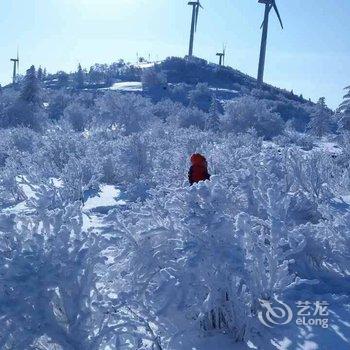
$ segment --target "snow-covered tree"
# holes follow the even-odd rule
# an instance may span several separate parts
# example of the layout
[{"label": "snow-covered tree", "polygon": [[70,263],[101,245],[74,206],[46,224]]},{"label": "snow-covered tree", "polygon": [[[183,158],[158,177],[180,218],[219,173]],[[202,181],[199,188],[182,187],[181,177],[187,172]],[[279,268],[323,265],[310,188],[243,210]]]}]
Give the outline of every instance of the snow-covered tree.
[{"label": "snow-covered tree", "polygon": [[81,64],[79,63],[77,71],[74,78],[75,86],[80,89],[84,87],[85,79],[85,73],[83,69],[82,68]]},{"label": "snow-covered tree", "polygon": [[340,119],[338,123],[340,132],[341,131],[350,131],[350,86],[346,87],[345,89],[349,91],[344,95],[344,100],[341,104],[339,108],[339,110],[341,114]]},{"label": "snow-covered tree", "polygon": [[34,105],[39,105],[41,100],[40,99],[40,87],[38,79],[36,73],[35,67],[31,66],[27,71],[25,76],[21,93],[21,99],[25,102]]},{"label": "snow-covered tree", "polygon": [[327,106],[324,97],[321,97],[318,102],[316,106],[315,110],[311,115],[311,119],[308,125],[308,129],[310,133],[318,137],[321,137],[327,134],[331,131],[331,115],[332,115]]},{"label": "snow-covered tree", "polygon": [[44,77],[44,72],[41,66],[38,68],[37,75],[37,77],[40,83],[41,82],[44,80],[45,76]]},{"label": "snow-covered tree", "polygon": [[58,86],[61,87],[66,87],[68,85],[69,81],[69,75],[66,73],[62,71],[59,71],[57,74]]},{"label": "snow-covered tree", "polygon": [[47,116],[42,104],[42,91],[36,74],[35,67],[31,66],[27,71],[23,81],[21,91],[18,98],[15,99],[12,103],[8,105],[4,112],[7,126],[21,126],[30,127],[36,130],[40,130],[44,128],[46,124]]},{"label": "snow-covered tree", "polygon": [[212,130],[216,132],[220,130],[220,120],[219,113],[220,115],[219,108],[219,103],[215,95],[212,98],[211,106],[210,107],[208,116],[206,122],[206,129],[208,130]]}]

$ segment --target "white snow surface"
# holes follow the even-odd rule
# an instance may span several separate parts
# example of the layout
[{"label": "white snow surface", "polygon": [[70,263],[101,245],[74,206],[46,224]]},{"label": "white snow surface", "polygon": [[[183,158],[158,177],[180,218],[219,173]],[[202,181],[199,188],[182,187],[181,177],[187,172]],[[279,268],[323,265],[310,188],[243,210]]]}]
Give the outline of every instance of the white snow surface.
[{"label": "white snow surface", "polygon": [[111,207],[122,204],[126,203],[117,199],[120,195],[120,190],[115,187],[116,186],[110,185],[105,185],[101,187],[100,191],[96,196],[88,198],[83,207],[83,211],[95,209],[101,207]]},{"label": "white snow surface", "polygon": [[322,150],[329,154],[331,154],[338,155],[342,153],[342,151],[338,144],[335,142],[330,141],[326,140],[321,140],[321,141],[317,143],[317,147]]},{"label": "white snow surface", "polygon": [[238,94],[240,92],[236,90],[223,88],[209,87],[210,90],[220,92],[226,92],[234,94]]},{"label": "white snow surface", "polygon": [[140,82],[118,82],[114,84],[109,88],[106,88],[109,90],[118,91],[133,92],[142,91],[142,83]]},{"label": "white snow surface", "polygon": [[134,65],[137,67],[143,69],[151,68],[154,67],[157,62],[139,62]]}]

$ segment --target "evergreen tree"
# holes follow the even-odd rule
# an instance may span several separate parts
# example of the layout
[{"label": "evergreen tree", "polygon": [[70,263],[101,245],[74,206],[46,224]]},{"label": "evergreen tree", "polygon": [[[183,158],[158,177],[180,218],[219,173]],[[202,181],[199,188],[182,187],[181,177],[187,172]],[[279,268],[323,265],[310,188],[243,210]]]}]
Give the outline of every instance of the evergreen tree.
[{"label": "evergreen tree", "polygon": [[66,72],[62,71],[60,71],[57,73],[58,85],[60,87],[66,87],[69,83],[69,76]]},{"label": "evergreen tree", "polygon": [[75,84],[77,88],[83,88],[84,86],[85,79],[85,75],[81,65],[79,62],[77,73],[76,71],[75,78]]},{"label": "evergreen tree", "polygon": [[39,105],[40,103],[40,87],[38,79],[36,73],[35,67],[32,65],[27,71],[25,77],[24,76],[24,81],[21,93],[21,99],[25,102],[34,105]]},{"label": "evergreen tree", "polygon": [[346,113],[350,113],[350,86],[349,86],[344,89],[349,91],[344,95],[344,100],[341,104],[340,106],[340,110]]},{"label": "evergreen tree", "polygon": [[325,99],[324,97],[321,97],[318,102],[316,106],[315,110],[311,115],[311,119],[308,125],[309,132],[316,136],[321,137],[330,132],[331,128],[331,114],[326,104]]},{"label": "evergreen tree", "polygon": [[345,130],[350,131],[350,86],[349,86],[344,89],[349,91],[344,95],[344,100],[341,104],[339,108],[339,112],[342,114],[338,123],[339,127],[339,131]]},{"label": "evergreen tree", "polygon": [[220,127],[219,111],[219,107],[218,102],[215,95],[213,95],[208,117],[206,121],[206,129],[208,130],[219,131]]},{"label": "evergreen tree", "polygon": [[7,113],[10,126],[23,126],[32,128],[36,130],[41,130],[45,123],[46,117],[45,111],[42,107],[41,98],[41,87],[37,77],[36,71],[34,66],[31,66],[27,71],[22,84],[21,85],[21,91],[18,99],[7,109]]},{"label": "evergreen tree", "polygon": [[37,77],[40,82],[43,81],[44,77],[43,73],[43,69],[40,67],[42,66],[40,66],[37,73]]}]

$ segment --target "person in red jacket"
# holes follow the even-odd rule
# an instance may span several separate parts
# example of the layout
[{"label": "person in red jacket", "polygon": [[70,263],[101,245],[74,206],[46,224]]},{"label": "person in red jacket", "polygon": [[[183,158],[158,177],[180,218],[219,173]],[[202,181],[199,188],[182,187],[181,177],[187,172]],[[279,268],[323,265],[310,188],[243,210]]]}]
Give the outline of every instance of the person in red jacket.
[{"label": "person in red jacket", "polygon": [[191,166],[189,170],[188,177],[189,181],[191,185],[200,181],[210,180],[210,174],[208,173],[207,164],[206,158],[202,155],[197,153],[191,156]]}]

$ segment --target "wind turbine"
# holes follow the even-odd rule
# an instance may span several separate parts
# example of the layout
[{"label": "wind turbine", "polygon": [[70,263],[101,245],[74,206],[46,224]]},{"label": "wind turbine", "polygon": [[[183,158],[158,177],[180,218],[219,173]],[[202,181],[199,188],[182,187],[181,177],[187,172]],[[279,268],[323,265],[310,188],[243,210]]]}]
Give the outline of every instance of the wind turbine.
[{"label": "wind turbine", "polygon": [[13,85],[15,85],[18,71],[19,71],[19,53],[17,49],[17,58],[10,59],[10,61],[12,61],[14,65],[13,68]]},{"label": "wind turbine", "polygon": [[226,45],[223,46],[223,51],[216,54],[216,56],[219,56],[219,66],[225,65],[226,48]]},{"label": "wind turbine", "polygon": [[192,15],[191,28],[190,37],[189,52],[188,56],[191,57],[193,56],[193,51],[194,35],[197,29],[198,19],[199,14],[199,10],[200,8],[204,9],[203,8],[199,0],[195,1],[192,1],[188,2],[188,5],[192,6]]},{"label": "wind turbine", "polygon": [[275,0],[258,0],[259,3],[265,4],[265,7],[264,20],[261,27],[263,28],[261,44],[259,64],[258,75],[258,83],[261,84],[263,83],[265,63],[266,52],[267,40],[268,28],[270,11],[271,11],[272,7],[276,13],[282,28],[283,30],[283,24]]}]

